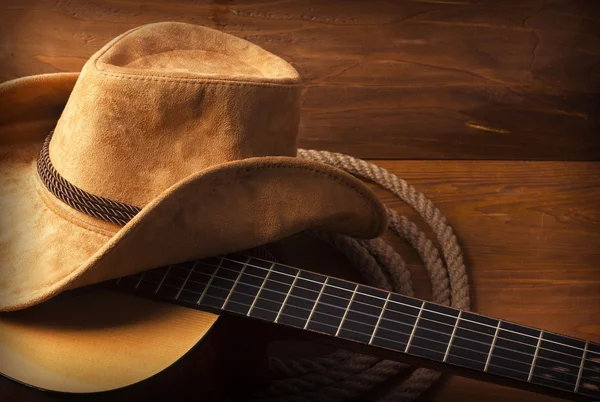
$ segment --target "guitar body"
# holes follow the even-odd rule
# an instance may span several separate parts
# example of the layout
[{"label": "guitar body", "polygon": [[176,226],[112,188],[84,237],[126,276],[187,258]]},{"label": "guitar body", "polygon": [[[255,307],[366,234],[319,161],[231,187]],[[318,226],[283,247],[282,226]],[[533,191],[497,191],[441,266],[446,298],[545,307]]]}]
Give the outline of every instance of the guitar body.
[{"label": "guitar body", "polygon": [[[290,331],[331,346],[438,370],[447,370],[465,376],[574,400],[589,400],[600,396],[600,344],[471,313],[246,255],[235,254],[198,261],[186,274],[182,267],[164,267],[120,279],[109,284],[113,288],[90,287],[64,293],[49,301],[22,311],[0,314],[0,373],[26,385],[0,383],[0,397],[7,400],[32,401],[56,400],[56,396],[39,390],[66,393],[65,400],[158,401],[189,401],[190,394],[200,395],[204,402],[222,401],[227,396],[246,397],[268,384],[266,346],[274,339],[285,339],[284,333]],[[223,317],[206,311],[223,311]]]},{"label": "guitar body", "polygon": [[55,392],[82,394],[79,398],[90,400],[106,398],[108,392],[112,400],[131,400],[142,394],[146,400],[184,400],[187,388],[204,389],[203,400],[211,401],[220,399],[230,375],[224,375],[227,354],[235,351],[230,320],[211,313],[181,307],[99,288],[88,288],[65,293],[47,302],[23,311],[0,314],[0,373],[30,387],[14,383],[2,388],[2,400],[42,400],[39,389],[49,391],[48,396]]}]

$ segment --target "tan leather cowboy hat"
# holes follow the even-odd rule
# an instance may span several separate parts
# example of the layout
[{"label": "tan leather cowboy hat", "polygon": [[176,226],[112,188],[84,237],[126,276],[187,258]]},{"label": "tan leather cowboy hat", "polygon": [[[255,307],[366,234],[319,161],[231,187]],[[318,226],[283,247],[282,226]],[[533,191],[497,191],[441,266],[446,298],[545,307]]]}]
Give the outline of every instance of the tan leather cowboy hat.
[{"label": "tan leather cowboy hat", "polygon": [[18,79],[0,85],[0,311],[19,310],[39,303],[63,291],[165,265],[267,244],[306,229],[333,231],[357,237],[376,237],[386,228],[383,206],[363,183],[340,170],[325,165],[296,158],[301,89],[299,75],[291,65],[263,49],[242,39],[203,27],[179,23],[157,23],[136,28],[109,42],[86,63],[81,74],[49,74]]}]

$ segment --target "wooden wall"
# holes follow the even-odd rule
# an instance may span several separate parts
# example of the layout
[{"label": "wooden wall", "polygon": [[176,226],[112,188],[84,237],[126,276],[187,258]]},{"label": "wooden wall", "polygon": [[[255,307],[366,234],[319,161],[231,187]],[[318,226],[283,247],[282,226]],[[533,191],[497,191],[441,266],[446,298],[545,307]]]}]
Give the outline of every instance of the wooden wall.
[{"label": "wooden wall", "polygon": [[[298,69],[305,81],[300,138],[300,147],[331,150],[373,160],[422,190],[447,216],[463,248],[471,282],[474,309],[482,313],[600,342],[600,107],[600,1],[596,0],[319,0],[204,1],[200,0],[5,0],[0,3],[0,81],[31,74],[79,70],[93,53],[121,32],[145,23],[172,20],[206,25],[250,40],[286,59]],[[457,377],[448,377],[423,399],[428,400],[555,401],[551,398]],[[416,255],[397,243],[412,270],[414,282],[423,297],[428,295],[428,280]],[[306,269],[329,252],[311,247],[312,253],[292,248],[284,252]],[[412,212],[380,190],[384,202],[408,215]]]},{"label": "wooden wall", "polygon": [[590,160],[600,157],[600,97],[600,3],[593,0],[478,0],[314,1],[294,0],[272,1],[117,0],[3,0],[0,21],[0,80],[44,72],[79,70],[87,58],[116,35],[143,23],[170,20],[201,24],[241,36],[285,58],[298,69],[306,82],[300,146],[332,150],[366,158],[438,159],[475,159]]}]

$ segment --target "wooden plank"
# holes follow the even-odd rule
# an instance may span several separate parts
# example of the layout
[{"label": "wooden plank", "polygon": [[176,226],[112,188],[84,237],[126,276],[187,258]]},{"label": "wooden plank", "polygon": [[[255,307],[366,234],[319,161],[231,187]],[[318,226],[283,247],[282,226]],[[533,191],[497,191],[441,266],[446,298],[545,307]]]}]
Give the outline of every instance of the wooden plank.
[{"label": "wooden plank", "polygon": [[[600,326],[593,321],[600,304],[600,184],[597,179],[600,169],[600,163],[522,162],[470,161],[454,162],[404,162],[380,161],[379,165],[402,177],[430,198],[448,218],[463,248],[473,284],[473,300],[475,309],[490,315],[580,337],[589,337],[596,342],[600,340]],[[408,211],[406,207],[393,200],[389,205],[400,211]],[[389,196],[384,196],[385,202],[391,202]]]},{"label": "wooden plank", "polygon": [[[597,318],[600,307],[600,197],[600,162],[512,162],[490,161],[375,161],[378,165],[388,169],[414,186],[434,202],[451,224],[463,250],[470,278],[473,310],[484,314],[598,342],[600,338],[600,323]],[[424,399],[433,401],[476,400],[556,401],[557,399],[458,377],[451,377],[428,393]],[[291,239],[279,245],[277,251],[287,260],[305,268],[318,267],[325,272],[356,279],[358,275],[341,256],[331,252],[331,248],[302,236]],[[418,297],[431,298],[429,280],[416,252],[393,236],[386,236],[407,262]],[[412,210],[385,191],[377,191],[387,205],[409,216],[423,229],[425,224]],[[303,349],[288,348],[290,354]],[[309,248],[313,253],[298,252]]]},{"label": "wooden plank", "polygon": [[596,138],[600,128],[598,107],[600,88],[600,8],[595,0],[515,0],[507,1],[477,0],[319,1],[298,0],[257,2],[245,1],[217,2],[191,1],[89,0],[84,2],[23,0],[0,4],[0,80],[37,73],[80,70],[86,59],[116,35],[144,23],[171,20],[201,24],[246,38],[292,62],[306,81],[300,139],[300,147],[332,150],[370,158],[437,159],[506,159],[593,160],[600,157],[600,143]]}]

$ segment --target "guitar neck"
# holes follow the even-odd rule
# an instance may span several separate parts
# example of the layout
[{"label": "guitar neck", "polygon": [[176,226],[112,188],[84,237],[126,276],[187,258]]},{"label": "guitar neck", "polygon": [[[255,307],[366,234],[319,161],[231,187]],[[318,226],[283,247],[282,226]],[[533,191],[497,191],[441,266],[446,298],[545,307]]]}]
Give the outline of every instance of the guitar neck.
[{"label": "guitar neck", "polygon": [[513,386],[532,385],[534,390],[555,390],[572,399],[600,399],[600,345],[594,343],[460,310],[351,282],[240,254],[232,254],[152,270],[113,281],[113,285],[118,289],[194,308],[230,313],[299,329],[360,346],[361,350],[390,358],[400,355],[425,363],[458,368],[467,375],[479,373],[498,378]]}]

